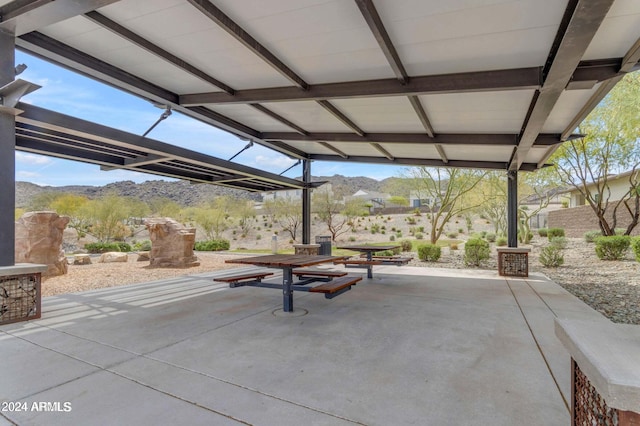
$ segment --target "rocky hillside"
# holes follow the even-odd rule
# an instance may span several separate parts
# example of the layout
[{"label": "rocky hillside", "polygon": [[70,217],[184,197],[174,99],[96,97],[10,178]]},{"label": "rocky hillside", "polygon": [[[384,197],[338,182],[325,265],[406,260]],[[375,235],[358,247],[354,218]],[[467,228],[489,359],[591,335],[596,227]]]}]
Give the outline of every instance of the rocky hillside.
[{"label": "rocky hillside", "polygon": [[[111,192],[121,196],[133,197],[148,202],[157,197],[167,198],[183,206],[196,205],[222,195],[226,195],[236,198],[260,201],[261,197],[259,194],[212,185],[204,184],[194,184],[184,181],[169,182],[160,180],[154,180],[137,184],[131,181],[123,181],[101,186],[85,186],[79,185],[58,187],[42,186],[27,182],[16,182],[16,207],[22,208],[27,207],[32,199],[40,194],[48,192],[65,193],[71,193],[85,196],[89,198],[96,198]],[[326,181],[332,184],[335,192],[344,195],[352,194],[361,189],[367,191],[382,191],[386,181],[378,181],[365,177],[347,177],[339,175],[329,177],[325,176],[312,177],[312,181]]]}]

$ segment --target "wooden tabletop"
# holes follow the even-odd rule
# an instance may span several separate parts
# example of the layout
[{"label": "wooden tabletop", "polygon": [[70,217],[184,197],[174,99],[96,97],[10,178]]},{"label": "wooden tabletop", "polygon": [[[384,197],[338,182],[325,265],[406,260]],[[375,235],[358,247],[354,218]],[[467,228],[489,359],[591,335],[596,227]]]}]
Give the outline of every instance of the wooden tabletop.
[{"label": "wooden tabletop", "polygon": [[287,268],[292,267],[303,267],[326,263],[347,258],[348,256],[307,255],[283,254],[275,254],[273,255],[265,255],[239,258],[226,260],[225,263],[229,263],[250,264],[258,266],[269,267]]},{"label": "wooden tabletop", "polygon": [[376,252],[379,251],[392,250],[396,248],[401,247],[401,245],[375,245],[377,246],[371,245],[353,245],[349,246],[340,246],[336,248],[340,249],[344,249],[363,252],[370,251]]}]

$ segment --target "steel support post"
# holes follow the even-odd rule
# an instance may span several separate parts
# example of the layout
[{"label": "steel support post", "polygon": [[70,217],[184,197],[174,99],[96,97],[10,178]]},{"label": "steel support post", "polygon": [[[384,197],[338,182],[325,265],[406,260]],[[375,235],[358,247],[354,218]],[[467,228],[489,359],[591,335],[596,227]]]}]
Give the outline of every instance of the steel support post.
[{"label": "steel support post", "polygon": [[508,233],[507,237],[508,241],[508,247],[517,247],[518,239],[517,240],[518,228],[518,196],[517,192],[518,178],[517,171],[507,171],[507,211]]},{"label": "steel support post", "polygon": [[293,280],[292,268],[283,268],[283,312],[293,312],[293,290],[292,286]]},{"label": "steel support post", "polygon": [[311,160],[303,160],[303,182],[306,184],[302,191],[302,244],[311,244],[311,189],[307,185],[311,183]]},{"label": "steel support post", "polygon": [[[10,112],[0,111],[0,188],[0,234],[0,266],[13,266],[15,262],[15,144],[15,116]],[[15,36],[0,31],[0,78],[0,87],[12,82],[15,77]]]}]

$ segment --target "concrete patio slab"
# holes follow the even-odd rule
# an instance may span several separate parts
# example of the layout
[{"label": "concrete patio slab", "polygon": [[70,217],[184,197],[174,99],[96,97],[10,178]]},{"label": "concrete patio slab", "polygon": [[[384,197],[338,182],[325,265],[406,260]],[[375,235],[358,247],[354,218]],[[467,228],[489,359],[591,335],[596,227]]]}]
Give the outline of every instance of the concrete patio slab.
[{"label": "concrete patio slab", "polygon": [[32,401],[70,402],[70,412],[2,412],[0,421],[21,424],[255,424],[259,425],[340,424],[564,425],[568,423],[569,357],[554,334],[554,318],[603,318],[597,313],[542,275],[534,274],[525,280],[499,277],[495,271],[439,269],[391,266],[376,268],[373,279],[365,279],[342,296],[329,300],[313,293],[296,293],[293,300],[297,315],[276,315],[282,308],[282,296],[279,290],[248,287],[230,289],[212,282],[210,277],[232,273],[228,270],[149,283],[45,298],[42,320],[0,326],[0,357],[9,367],[0,383],[1,401]]}]

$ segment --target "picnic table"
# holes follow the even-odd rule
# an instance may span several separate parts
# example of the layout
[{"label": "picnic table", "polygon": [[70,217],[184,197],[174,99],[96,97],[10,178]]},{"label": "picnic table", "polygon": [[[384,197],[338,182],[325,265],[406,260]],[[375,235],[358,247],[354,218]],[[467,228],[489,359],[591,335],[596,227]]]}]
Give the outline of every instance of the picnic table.
[{"label": "picnic table", "polygon": [[344,260],[339,262],[344,264],[347,267],[363,267],[367,268],[367,278],[373,278],[372,269],[373,265],[392,264],[406,264],[411,259],[407,258],[395,258],[391,256],[373,256],[373,253],[395,249],[402,246],[398,244],[394,244],[390,245],[359,245],[339,246],[338,249],[357,251],[366,255],[366,260]]},{"label": "picnic table", "polygon": [[[272,288],[280,288],[283,292],[283,312],[293,312],[293,290],[325,293],[326,298],[332,298],[346,291],[360,279],[359,277],[348,277],[346,273],[342,274],[330,271],[324,271],[302,270],[296,269],[344,260],[349,256],[305,255],[274,254],[239,258],[226,260],[226,263],[248,264],[262,267],[282,270],[283,274],[282,284],[261,283],[261,279],[274,273],[262,273],[223,278],[216,280],[229,282],[236,285],[245,285]],[[314,287],[306,287],[306,285],[317,281],[323,281],[327,283]],[[301,277],[308,277],[294,284],[293,275]],[[234,277],[238,280],[233,281]],[[341,277],[336,279],[333,277]]]}]

